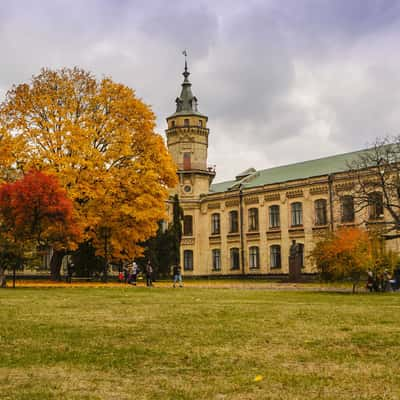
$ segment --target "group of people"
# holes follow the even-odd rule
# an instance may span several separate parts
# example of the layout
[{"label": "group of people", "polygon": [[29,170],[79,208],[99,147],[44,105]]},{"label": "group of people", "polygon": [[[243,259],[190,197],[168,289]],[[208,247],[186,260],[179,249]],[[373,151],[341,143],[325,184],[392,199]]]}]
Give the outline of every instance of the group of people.
[{"label": "group of people", "polygon": [[393,277],[390,273],[386,268],[382,273],[373,273],[372,271],[368,271],[367,283],[366,285],[367,289],[371,292],[385,292],[396,291],[400,289],[400,268],[398,266],[394,272]]},{"label": "group of people", "polygon": [[[119,275],[119,280],[132,285],[136,286],[139,273],[141,272],[136,262],[134,261],[124,265],[122,271]],[[153,286],[153,269],[149,260],[144,270],[146,277],[146,286],[150,287]]]},{"label": "group of people", "polygon": [[[137,284],[138,276],[141,271],[140,270],[136,262],[133,261],[124,265],[122,270],[119,275],[120,282],[124,282],[136,286]],[[181,266],[179,264],[172,267],[173,283],[174,288],[178,285],[183,288],[182,274],[181,270]],[[144,272],[146,279],[146,287],[153,287],[154,275],[153,277],[154,270],[149,260],[145,267]]]}]

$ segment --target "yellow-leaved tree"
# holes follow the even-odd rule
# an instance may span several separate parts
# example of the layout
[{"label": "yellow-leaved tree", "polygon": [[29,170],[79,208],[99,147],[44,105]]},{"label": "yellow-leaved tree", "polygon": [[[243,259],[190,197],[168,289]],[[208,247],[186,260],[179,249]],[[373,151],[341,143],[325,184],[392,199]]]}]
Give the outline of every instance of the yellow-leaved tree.
[{"label": "yellow-leaved tree", "polygon": [[[136,97],[133,90],[108,78],[98,80],[90,73],[78,68],[57,70],[43,69],[39,75],[33,77],[30,83],[15,86],[7,93],[5,101],[0,105],[0,179],[8,180],[34,168],[57,176],[73,202],[75,216],[80,225],[80,242],[90,241],[97,250],[99,256],[108,251],[110,256],[116,259],[132,258],[142,253],[140,243],[156,233],[158,221],[165,216],[165,201],[168,196],[168,189],[177,184],[176,169],[160,135],[155,133],[155,116],[149,107]],[[58,278],[65,249],[54,253],[51,264],[52,278]],[[104,246],[104,235],[107,231],[108,245]]]}]

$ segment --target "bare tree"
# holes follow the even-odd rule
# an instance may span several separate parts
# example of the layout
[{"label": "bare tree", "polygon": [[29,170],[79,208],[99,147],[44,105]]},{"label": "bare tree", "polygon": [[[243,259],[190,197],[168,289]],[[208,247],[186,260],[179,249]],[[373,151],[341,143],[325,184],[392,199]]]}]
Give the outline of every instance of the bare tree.
[{"label": "bare tree", "polygon": [[400,237],[400,136],[377,139],[371,148],[363,152],[354,160],[348,164],[351,179],[354,183],[352,194],[354,198],[354,207],[356,212],[367,216],[369,226],[387,240]]}]

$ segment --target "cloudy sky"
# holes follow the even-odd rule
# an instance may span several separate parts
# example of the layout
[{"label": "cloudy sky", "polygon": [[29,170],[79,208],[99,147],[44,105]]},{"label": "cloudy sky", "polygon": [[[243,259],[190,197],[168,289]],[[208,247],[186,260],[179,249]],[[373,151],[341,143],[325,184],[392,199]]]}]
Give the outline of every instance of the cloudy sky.
[{"label": "cloudy sky", "polygon": [[376,137],[400,133],[400,0],[195,0],[84,0],[0,0],[0,99],[13,83],[26,82],[43,67],[79,66],[93,72],[99,77],[106,75],[135,89],[138,96],[151,105],[157,116],[158,130],[163,135],[166,117],[174,112],[174,100],[181,90],[183,62],[182,49],[187,49],[194,94],[199,98],[199,110],[209,116],[209,163],[217,166],[217,181],[232,179],[238,172],[252,166],[258,169],[364,148],[372,143]]}]

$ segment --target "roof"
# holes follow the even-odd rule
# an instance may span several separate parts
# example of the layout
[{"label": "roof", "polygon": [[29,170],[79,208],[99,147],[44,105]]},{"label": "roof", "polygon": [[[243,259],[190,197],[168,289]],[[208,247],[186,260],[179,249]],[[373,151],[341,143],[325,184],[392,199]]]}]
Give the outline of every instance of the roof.
[{"label": "roof", "polygon": [[230,190],[236,189],[240,185],[244,188],[252,188],[272,184],[280,183],[336,173],[343,172],[349,169],[348,164],[359,158],[363,154],[370,150],[361,150],[359,151],[351,152],[322,158],[276,167],[258,171],[240,180],[235,180],[212,184],[210,188],[210,193],[221,193]]}]

